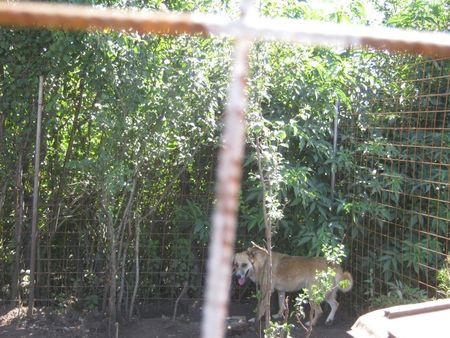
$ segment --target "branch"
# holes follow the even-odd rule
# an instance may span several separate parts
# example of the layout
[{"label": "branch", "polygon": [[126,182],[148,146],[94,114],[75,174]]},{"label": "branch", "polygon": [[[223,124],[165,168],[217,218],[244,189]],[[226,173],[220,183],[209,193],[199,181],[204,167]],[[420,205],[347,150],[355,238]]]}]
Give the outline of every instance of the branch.
[{"label": "branch", "polygon": [[180,299],[183,298],[186,293],[188,289],[188,283],[186,280],[183,285],[183,287],[177,299],[176,300],[174,307],[174,311],[173,313],[172,320],[173,322],[176,318],[178,306]]},{"label": "branch", "polygon": [[[265,227],[266,245],[268,255],[267,264],[265,268],[265,275],[264,282],[262,285],[262,291],[263,297],[261,301],[264,301],[265,309],[265,316],[266,328],[270,327],[269,326],[270,320],[270,302],[272,287],[272,226],[270,218],[268,217],[266,201],[267,195],[264,176],[264,172],[262,167],[261,148],[260,142],[258,137],[256,137],[256,148],[258,168],[262,185],[263,197],[263,215]],[[270,191],[270,180],[268,183]]]}]

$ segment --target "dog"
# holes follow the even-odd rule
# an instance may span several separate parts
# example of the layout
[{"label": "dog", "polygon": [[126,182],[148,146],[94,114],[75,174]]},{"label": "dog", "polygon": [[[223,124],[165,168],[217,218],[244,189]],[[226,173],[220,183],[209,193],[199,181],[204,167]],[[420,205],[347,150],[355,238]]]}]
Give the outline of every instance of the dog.
[{"label": "dog", "polygon": [[[324,257],[313,257],[291,256],[276,252],[272,252],[272,287],[271,294],[275,289],[278,293],[279,312],[275,317],[280,318],[286,309],[285,300],[285,293],[299,291],[303,289],[311,290],[312,286],[317,283],[316,279],[317,273],[327,271],[328,266],[334,270],[335,274],[332,289],[326,294],[325,301],[331,306],[331,310],[326,320],[326,324],[329,325],[333,322],[339,304],[336,299],[337,291],[348,292],[352,289],[353,283],[352,275],[348,272],[344,272],[340,266],[331,266]],[[235,254],[233,265],[234,274],[237,278],[239,286],[243,286],[248,278],[258,285],[263,285],[268,258],[268,251],[256,245],[246,250]],[[314,304],[310,302],[311,308],[309,325],[315,325],[323,311],[322,310],[320,304]],[[263,301],[260,299],[257,310],[257,320],[263,316],[265,311]],[[345,287],[339,285],[342,280],[347,280]]]}]

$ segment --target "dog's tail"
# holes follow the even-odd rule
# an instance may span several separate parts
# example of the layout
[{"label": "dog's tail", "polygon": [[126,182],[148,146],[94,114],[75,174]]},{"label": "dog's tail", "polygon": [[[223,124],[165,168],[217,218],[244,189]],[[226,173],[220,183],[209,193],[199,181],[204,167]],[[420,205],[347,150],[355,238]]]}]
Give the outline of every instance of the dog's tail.
[{"label": "dog's tail", "polygon": [[350,291],[352,289],[353,285],[353,278],[350,272],[346,271],[344,272],[342,272],[342,274],[336,276],[336,282],[339,290],[345,293]]}]

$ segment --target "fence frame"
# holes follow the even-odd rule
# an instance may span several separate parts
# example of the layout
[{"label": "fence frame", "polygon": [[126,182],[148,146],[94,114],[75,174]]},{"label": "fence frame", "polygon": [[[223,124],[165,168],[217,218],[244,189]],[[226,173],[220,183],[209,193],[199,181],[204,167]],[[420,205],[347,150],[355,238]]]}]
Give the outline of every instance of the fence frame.
[{"label": "fence frame", "polygon": [[381,50],[416,53],[437,57],[450,57],[450,34],[409,31],[392,28],[378,28],[352,25],[346,26],[327,23],[298,20],[262,18],[248,15],[252,8],[252,1],[243,0],[241,9],[242,15],[238,20],[232,21],[220,15],[194,14],[178,14],[167,12],[158,12],[134,11],[72,5],[33,3],[18,3],[8,2],[0,4],[0,25],[7,26],[80,30],[107,29],[136,31],[140,33],[175,34],[225,34],[236,39],[233,72],[224,119],[224,131],[221,138],[222,146],[218,160],[216,193],[217,201],[214,213],[206,290],[206,295],[202,325],[202,338],[217,338],[224,337],[229,288],[231,279],[231,267],[237,219],[237,211],[245,137],[243,124],[246,105],[245,89],[250,41],[260,39],[302,43],[310,45],[321,45],[345,47],[369,47]]}]

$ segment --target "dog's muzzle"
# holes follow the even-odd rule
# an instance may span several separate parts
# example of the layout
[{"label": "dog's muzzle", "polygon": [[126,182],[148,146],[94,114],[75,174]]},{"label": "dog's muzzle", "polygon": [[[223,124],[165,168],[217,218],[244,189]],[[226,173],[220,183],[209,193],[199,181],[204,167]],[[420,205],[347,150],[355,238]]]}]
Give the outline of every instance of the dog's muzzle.
[{"label": "dog's muzzle", "polygon": [[236,274],[236,276],[238,279],[238,284],[241,286],[243,286],[245,283],[247,279],[248,270],[244,273],[246,274],[240,275],[242,274]]}]

